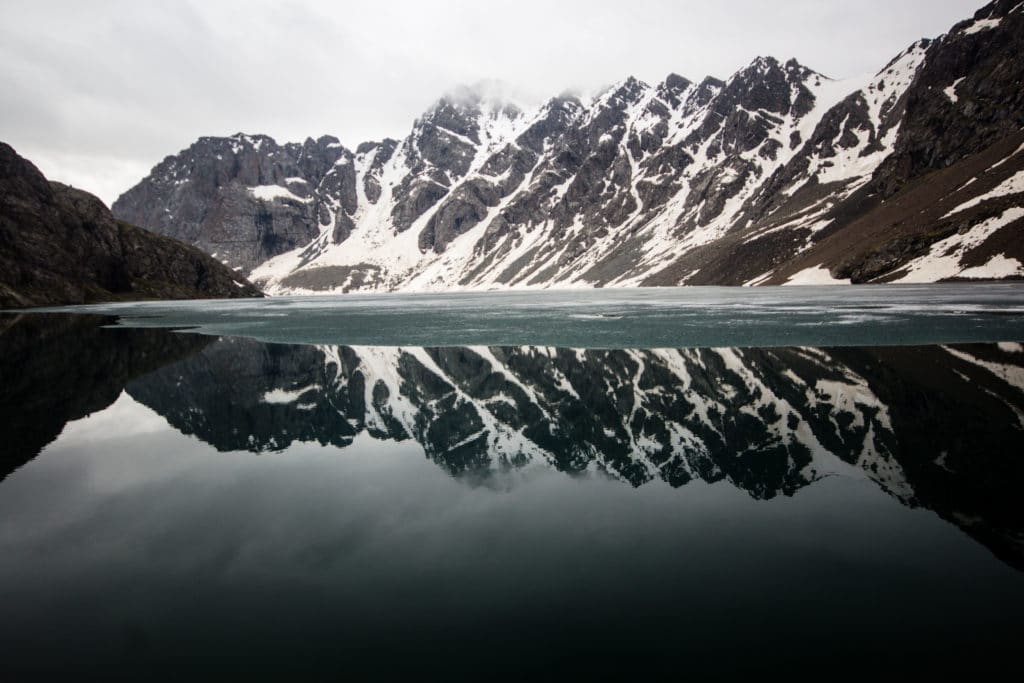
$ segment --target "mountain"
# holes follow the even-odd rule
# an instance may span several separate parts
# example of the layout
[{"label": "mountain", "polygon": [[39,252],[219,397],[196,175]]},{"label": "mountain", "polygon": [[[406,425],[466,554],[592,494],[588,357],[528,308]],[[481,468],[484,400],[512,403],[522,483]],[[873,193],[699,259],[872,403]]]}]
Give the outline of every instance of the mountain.
[{"label": "mountain", "polygon": [[709,77],[698,82],[673,74],[653,85],[629,77],[587,101],[566,93],[533,108],[516,105],[487,88],[464,88],[444,96],[417,119],[405,139],[361,143],[353,151],[329,136],[281,146],[264,135],[205,138],[157,165],[149,175],[114,203],[116,217],[189,242],[244,272],[271,293],[464,288],[911,281],[1024,277],[1024,2],[996,0],[937,39],[916,41],[873,76],[836,81],[794,61],[760,57],[725,81]]},{"label": "mountain", "polygon": [[0,308],[81,303],[115,300],[262,296],[260,292],[244,278],[196,248],[115,219],[99,199],[75,188],[49,181],[36,168],[7,145],[0,142]]}]

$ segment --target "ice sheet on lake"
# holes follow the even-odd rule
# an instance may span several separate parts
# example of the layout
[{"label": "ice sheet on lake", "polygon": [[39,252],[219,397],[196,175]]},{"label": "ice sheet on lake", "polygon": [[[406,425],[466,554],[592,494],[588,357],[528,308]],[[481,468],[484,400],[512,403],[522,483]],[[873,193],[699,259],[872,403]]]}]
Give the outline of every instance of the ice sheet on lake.
[{"label": "ice sheet on lake", "polygon": [[1021,283],[914,285],[822,286],[759,288],[702,287],[469,293],[365,294],[310,297],[109,304],[49,309],[119,316],[118,324],[135,327],[189,328],[202,334],[247,336],[269,342],[390,346],[449,346],[536,345],[595,348],[640,348],[899,345],[969,342],[1021,342],[1024,338],[1024,287]]}]

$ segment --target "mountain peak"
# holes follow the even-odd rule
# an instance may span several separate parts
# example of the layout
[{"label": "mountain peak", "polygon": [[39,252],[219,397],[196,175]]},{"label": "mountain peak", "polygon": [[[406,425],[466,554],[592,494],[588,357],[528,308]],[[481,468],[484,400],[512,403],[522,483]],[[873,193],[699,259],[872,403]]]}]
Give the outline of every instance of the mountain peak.
[{"label": "mountain peak", "polygon": [[272,144],[276,144],[276,141],[270,136],[263,134],[249,134],[242,132],[238,132],[228,137],[228,139],[253,145],[264,142],[268,142]]},{"label": "mountain peak", "polygon": [[605,88],[594,99],[595,103],[616,105],[631,104],[637,101],[651,86],[631,75]]},{"label": "mountain peak", "polygon": [[973,17],[975,21],[987,19],[992,19],[1003,18],[1016,11],[1024,13],[1024,3],[1020,0],[994,0],[978,10]]},{"label": "mountain peak", "polygon": [[752,60],[750,64],[741,71],[747,72],[756,70],[761,73],[766,73],[772,70],[779,69],[781,68],[780,62],[774,57],[770,56],[758,56]]},{"label": "mountain peak", "polygon": [[662,86],[676,90],[682,90],[692,84],[690,80],[674,72],[667,75],[661,84]]},{"label": "mountain peak", "polygon": [[713,76],[706,76],[698,86],[703,89],[710,88],[721,88],[725,86],[725,81]]},{"label": "mountain peak", "polygon": [[659,97],[673,107],[677,107],[681,102],[680,98],[683,93],[692,86],[692,82],[684,77],[674,73],[670,73],[657,87],[657,93]]}]

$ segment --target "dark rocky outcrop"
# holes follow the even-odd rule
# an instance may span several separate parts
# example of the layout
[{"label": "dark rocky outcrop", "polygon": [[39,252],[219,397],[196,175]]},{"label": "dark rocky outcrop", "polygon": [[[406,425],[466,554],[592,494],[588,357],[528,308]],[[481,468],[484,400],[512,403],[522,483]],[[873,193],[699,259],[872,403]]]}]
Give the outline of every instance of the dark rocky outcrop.
[{"label": "dark rocky outcrop", "polygon": [[1015,0],[996,0],[976,12],[973,18],[957,24],[946,35],[930,44],[925,61],[907,95],[906,111],[894,152],[879,169],[872,184],[884,195],[892,195],[911,179],[946,167],[1024,129],[1024,8]]},{"label": "dark rocky outcrop", "polygon": [[[232,267],[240,267],[246,272],[269,258],[307,244],[319,235],[321,224],[330,229],[337,241],[342,241],[349,230],[357,196],[353,154],[331,136],[282,145],[267,136],[239,134],[226,138],[204,137],[176,156],[169,156],[154,168],[150,176],[116,200],[111,210],[117,218],[194,245]],[[386,154],[387,145],[369,151]],[[267,194],[259,188],[277,188]]]},{"label": "dark rocky outcrop", "polygon": [[118,300],[262,296],[259,291],[239,275],[196,248],[114,219],[99,199],[74,188],[47,180],[36,168],[7,145],[0,143],[0,306],[5,308]]}]

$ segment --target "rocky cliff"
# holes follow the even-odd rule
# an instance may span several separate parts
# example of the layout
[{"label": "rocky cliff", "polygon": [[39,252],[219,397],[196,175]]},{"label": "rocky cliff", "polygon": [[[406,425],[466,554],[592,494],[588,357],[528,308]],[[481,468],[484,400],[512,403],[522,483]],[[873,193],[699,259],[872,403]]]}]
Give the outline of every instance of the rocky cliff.
[{"label": "rocky cliff", "polygon": [[163,162],[114,204],[115,216],[191,242],[275,292],[461,288],[905,281],[1024,277],[1024,100],[1024,2],[995,0],[941,37],[915,42],[872,76],[839,81],[793,61],[760,57],[724,81],[709,77],[695,82],[673,73],[654,85],[629,77],[589,100],[565,94],[530,109],[469,88],[445,95],[417,120],[405,139],[363,143],[351,150],[329,136],[281,146],[263,135],[205,138]]},{"label": "rocky cliff", "polygon": [[98,198],[74,188],[47,180],[36,168],[7,145],[0,143],[0,308],[137,299],[207,298],[261,296],[261,292],[239,274],[194,247],[116,220]]}]

